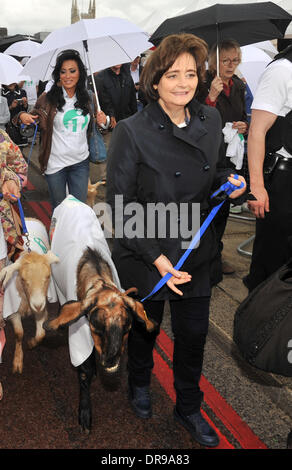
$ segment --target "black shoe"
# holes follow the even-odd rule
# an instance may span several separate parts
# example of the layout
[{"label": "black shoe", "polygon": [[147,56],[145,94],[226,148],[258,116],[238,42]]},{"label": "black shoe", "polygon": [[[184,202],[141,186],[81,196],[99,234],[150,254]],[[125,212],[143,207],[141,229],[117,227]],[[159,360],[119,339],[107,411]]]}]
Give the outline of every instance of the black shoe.
[{"label": "black shoe", "polygon": [[174,419],[182,425],[188,431],[189,431],[193,438],[200,444],[207,447],[216,447],[219,443],[219,439],[216,433],[202,416],[200,411],[194,413],[188,416],[183,415],[179,413],[176,407],[174,409]]},{"label": "black shoe", "polygon": [[150,396],[149,386],[138,387],[133,385],[129,382],[129,386],[128,395],[129,401],[136,415],[141,418],[146,419],[151,417],[152,415],[151,399]]}]

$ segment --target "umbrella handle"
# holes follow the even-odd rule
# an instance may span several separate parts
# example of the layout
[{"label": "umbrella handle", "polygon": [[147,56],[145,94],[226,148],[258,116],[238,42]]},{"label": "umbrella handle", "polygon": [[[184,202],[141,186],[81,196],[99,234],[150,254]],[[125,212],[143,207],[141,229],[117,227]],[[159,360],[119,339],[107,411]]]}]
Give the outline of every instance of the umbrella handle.
[{"label": "umbrella handle", "polygon": [[94,76],[92,70],[88,53],[88,47],[87,40],[83,40],[83,43],[86,54],[90,72],[92,80],[93,88],[94,88],[94,92],[96,99],[97,107],[97,111],[100,112],[101,110],[95,83]]}]

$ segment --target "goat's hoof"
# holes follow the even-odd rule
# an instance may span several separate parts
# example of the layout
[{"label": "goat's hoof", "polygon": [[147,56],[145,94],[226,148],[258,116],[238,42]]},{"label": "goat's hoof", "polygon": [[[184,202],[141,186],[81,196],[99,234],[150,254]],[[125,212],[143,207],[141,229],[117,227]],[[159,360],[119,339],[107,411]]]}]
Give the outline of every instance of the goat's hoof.
[{"label": "goat's hoof", "polygon": [[287,449],[292,449],[292,429],[288,435],[287,440]]},{"label": "goat's hoof", "polygon": [[80,428],[82,433],[89,435],[91,431],[91,412],[90,414],[89,410],[80,410],[79,415],[79,422]]}]

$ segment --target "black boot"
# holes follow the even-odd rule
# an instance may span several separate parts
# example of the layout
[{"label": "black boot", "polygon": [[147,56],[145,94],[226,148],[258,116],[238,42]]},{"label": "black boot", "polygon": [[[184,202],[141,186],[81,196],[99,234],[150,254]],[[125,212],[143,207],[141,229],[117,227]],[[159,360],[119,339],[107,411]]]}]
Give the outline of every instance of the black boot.
[{"label": "black boot", "polygon": [[152,410],[150,393],[149,386],[138,387],[132,384],[129,379],[128,398],[133,410],[138,417],[145,419],[152,417]]},{"label": "black boot", "polygon": [[78,415],[79,423],[83,431],[89,433],[91,429],[92,415],[91,408],[90,391],[90,387],[93,375],[96,375],[96,373],[95,348],[90,356],[79,366],[77,368],[78,377],[80,389],[79,408],[79,413]]}]

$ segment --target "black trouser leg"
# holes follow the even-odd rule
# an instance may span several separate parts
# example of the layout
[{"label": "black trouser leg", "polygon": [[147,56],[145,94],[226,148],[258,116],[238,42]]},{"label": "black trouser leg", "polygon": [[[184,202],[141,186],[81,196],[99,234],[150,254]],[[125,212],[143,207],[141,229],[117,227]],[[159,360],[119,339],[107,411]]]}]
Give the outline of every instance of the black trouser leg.
[{"label": "black trouser leg", "polygon": [[[174,348],[173,367],[175,387],[177,395],[177,407],[182,414],[188,415],[199,409],[203,395],[199,387],[199,382],[201,375],[203,360],[205,342],[208,330],[209,314],[209,297],[198,297],[200,298],[182,299],[170,302],[172,325],[174,336]],[[140,387],[150,385],[151,378],[151,374],[153,367],[153,348],[156,340],[157,334],[148,334],[143,325],[135,324],[129,336],[128,352],[129,356],[128,366],[129,372],[129,380],[135,385]],[[149,318],[155,319],[160,326],[164,308],[164,301],[149,301],[145,303],[145,309]]]},{"label": "black trouser leg", "polygon": [[95,349],[93,351],[89,357],[79,366],[77,368],[78,377],[80,389],[79,408],[79,423],[84,431],[90,431],[91,427],[92,419],[91,405],[90,392],[90,387],[93,376],[96,372]]},{"label": "black trouser leg", "polygon": [[256,232],[249,275],[246,278],[246,283],[250,291],[266,279],[290,259],[292,255],[291,243],[292,231],[292,165],[284,169],[276,168],[269,183],[266,183],[270,205],[270,212],[266,214],[264,219],[257,219],[256,226]]},{"label": "black trouser leg", "polygon": [[202,369],[205,343],[208,330],[209,318],[209,309],[210,297],[197,297],[199,298],[184,299],[170,302],[173,333],[174,333],[174,349],[173,362],[174,384],[176,391],[176,406],[179,412],[187,416],[199,410],[203,398],[203,394],[199,386]]},{"label": "black trouser leg", "polygon": [[[128,363],[129,381],[134,385],[140,387],[150,385],[151,379],[151,375],[154,364],[153,361],[153,350],[157,336],[159,333],[159,329],[158,329],[151,333],[147,332],[145,325],[138,322],[134,319],[132,327],[129,334],[128,343]],[[156,321],[159,326],[160,326],[162,319],[164,307],[164,301],[145,301],[144,307],[148,317]]]}]

